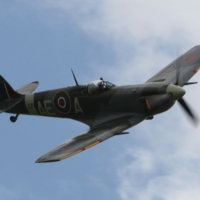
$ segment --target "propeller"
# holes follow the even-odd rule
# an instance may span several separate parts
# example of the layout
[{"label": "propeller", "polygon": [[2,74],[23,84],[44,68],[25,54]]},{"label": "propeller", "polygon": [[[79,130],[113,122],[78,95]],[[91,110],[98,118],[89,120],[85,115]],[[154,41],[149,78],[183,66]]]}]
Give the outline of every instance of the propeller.
[{"label": "propeller", "polygon": [[189,116],[196,125],[198,121],[195,115],[194,115],[189,107],[183,98],[180,98],[178,101],[179,103]]},{"label": "propeller", "polygon": [[[198,121],[197,117],[194,114],[191,109],[183,98],[180,98],[177,100],[180,105],[192,121],[196,126],[198,122]],[[181,67],[181,60],[182,60],[180,57],[177,61],[177,64],[175,65],[176,69],[176,78],[174,86],[175,85],[181,87],[179,84],[179,79]]]}]

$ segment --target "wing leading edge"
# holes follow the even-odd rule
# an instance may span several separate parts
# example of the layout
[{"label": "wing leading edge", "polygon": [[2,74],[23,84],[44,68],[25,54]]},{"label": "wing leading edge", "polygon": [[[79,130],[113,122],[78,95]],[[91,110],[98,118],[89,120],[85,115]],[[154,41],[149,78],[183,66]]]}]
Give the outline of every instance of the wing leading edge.
[{"label": "wing leading edge", "polygon": [[141,115],[136,114],[131,117],[127,117],[118,119],[100,126],[93,128],[90,129],[82,134],[75,137],[67,141],[55,148],[45,154],[39,158],[36,162],[37,163],[50,162],[60,161],[75,155],[96,145],[108,139],[113,136],[123,134],[123,131],[139,123],[144,120],[147,116]]}]

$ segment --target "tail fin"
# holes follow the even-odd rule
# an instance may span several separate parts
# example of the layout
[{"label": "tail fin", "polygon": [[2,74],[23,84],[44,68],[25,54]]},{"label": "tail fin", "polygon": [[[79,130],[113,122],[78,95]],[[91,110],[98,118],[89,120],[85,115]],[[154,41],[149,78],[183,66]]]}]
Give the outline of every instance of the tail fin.
[{"label": "tail fin", "polygon": [[7,100],[16,99],[14,98],[19,98],[20,95],[16,92],[13,89],[5,79],[0,75],[0,103],[5,101]]},{"label": "tail fin", "polygon": [[10,109],[22,101],[22,98],[19,97],[22,96],[13,90],[13,89],[5,79],[0,75],[0,113],[6,111]]},{"label": "tail fin", "polygon": [[31,94],[37,87],[39,83],[36,81],[26,85],[22,87],[16,91],[12,88],[8,82],[0,75],[0,113],[7,111],[12,108],[16,105],[20,103],[23,99],[22,97],[26,94]]}]

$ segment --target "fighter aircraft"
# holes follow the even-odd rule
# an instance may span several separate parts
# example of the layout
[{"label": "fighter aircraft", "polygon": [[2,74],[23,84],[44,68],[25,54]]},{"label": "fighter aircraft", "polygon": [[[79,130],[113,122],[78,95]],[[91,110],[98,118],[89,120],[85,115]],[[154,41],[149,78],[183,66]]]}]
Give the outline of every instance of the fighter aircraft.
[{"label": "fighter aircraft", "polygon": [[200,45],[193,48],[175,60],[143,84],[133,85],[117,86],[101,78],[88,84],[83,85],[79,85],[74,73],[72,72],[76,85],[53,90],[39,92],[33,94],[33,91],[38,87],[38,82],[33,82],[15,91],[4,78],[0,75],[0,112],[13,113],[17,115],[10,117],[11,122],[15,122],[20,114],[52,117],[67,118],[73,119],[84,123],[89,126],[89,130],[67,141],[40,157],[36,162],[38,163],[59,161],[68,158],[100,143],[113,136],[127,134],[125,130],[136,125],[144,120],[151,120],[156,115],[166,111],[172,107],[177,100],[186,113],[195,124],[198,122],[197,118],[193,113],[183,98],[185,91],[182,86],[193,84],[197,82],[188,82],[191,78],[200,68]]}]

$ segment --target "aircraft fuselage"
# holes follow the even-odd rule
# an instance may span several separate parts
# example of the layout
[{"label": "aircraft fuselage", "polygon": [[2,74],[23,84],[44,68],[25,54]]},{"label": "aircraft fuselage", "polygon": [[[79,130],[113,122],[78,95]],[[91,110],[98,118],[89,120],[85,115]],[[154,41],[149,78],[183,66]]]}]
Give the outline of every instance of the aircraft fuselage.
[{"label": "aircraft fuselage", "polygon": [[120,86],[116,86],[108,90],[96,95],[92,95],[88,94],[87,89],[87,85],[74,86],[52,90],[31,94],[20,96],[23,98],[22,102],[17,105],[13,108],[8,111],[10,113],[23,114],[44,116],[64,118],[70,118],[87,124],[91,126],[95,124],[103,123],[105,118],[105,121],[114,119],[125,115],[137,113],[145,115],[148,117],[153,115],[158,114],[167,110],[175,103],[169,100],[168,100],[158,105],[158,108],[153,108],[149,107],[147,97],[154,97],[164,95],[166,94],[166,90],[169,84],[163,83],[145,83],[147,84],[134,85]]}]

